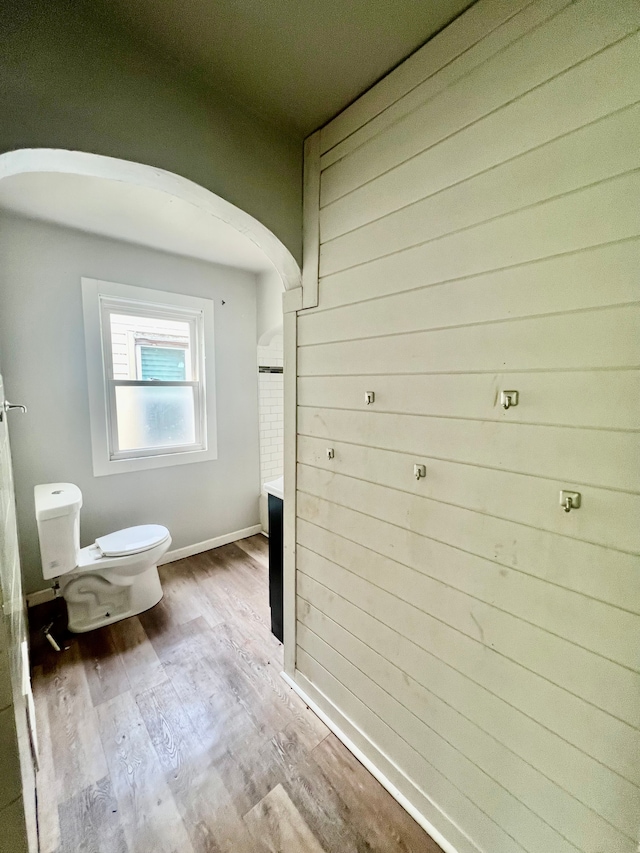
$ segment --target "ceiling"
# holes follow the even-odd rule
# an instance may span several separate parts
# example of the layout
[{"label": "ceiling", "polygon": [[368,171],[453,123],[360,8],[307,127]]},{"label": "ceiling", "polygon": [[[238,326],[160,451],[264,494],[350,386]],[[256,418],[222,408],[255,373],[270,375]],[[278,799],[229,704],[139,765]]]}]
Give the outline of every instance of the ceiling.
[{"label": "ceiling", "polygon": [[473,0],[160,0],[92,0],[90,10],[120,30],[122,37],[168,58],[212,87],[222,91],[292,134],[302,138],[321,126],[472,4]]},{"label": "ceiling", "polygon": [[157,190],[108,179],[68,174],[44,173],[25,173],[1,179],[0,184],[0,209],[30,218],[54,222],[60,225],[167,252],[257,272],[273,269],[265,254],[247,237],[236,229],[182,199]]},{"label": "ceiling", "polygon": [[[472,4],[475,0],[159,0],[61,0],[62,7],[76,17],[84,33],[86,25],[115,38],[130,53],[154,57],[172,72],[184,74],[246,106],[298,140],[320,127]],[[95,177],[48,173],[27,173],[0,180],[0,209],[96,234],[202,260],[259,272],[271,268],[263,252],[234,228],[218,220],[214,229],[209,215],[185,201],[156,190]],[[39,0],[9,0],[27,17],[41,5]]]}]

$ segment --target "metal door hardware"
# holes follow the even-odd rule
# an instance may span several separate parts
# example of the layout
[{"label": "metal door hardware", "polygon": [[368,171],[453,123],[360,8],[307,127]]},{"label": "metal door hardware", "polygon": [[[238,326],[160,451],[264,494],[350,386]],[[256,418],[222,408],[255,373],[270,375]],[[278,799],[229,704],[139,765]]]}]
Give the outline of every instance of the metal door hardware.
[{"label": "metal door hardware", "polygon": [[510,408],[518,405],[518,391],[514,390],[506,390],[501,392],[501,404],[504,409],[507,410]]},{"label": "metal door hardware", "polygon": [[334,449],[332,448],[327,448],[326,450],[327,458],[329,459],[333,459],[335,454],[334,453]]},{"label": "metal door hardware", "polygon": [[4,412],[9,412],[10,410],[17,409],[23,412],[23,413],[27,413],[27,409],[25,405],[19,404],[11,404],[9,401],[5,400],[2,408],[0,408],[0,422],[2,422],[4,416]]},{"label": "metal door hardware", "polygon": [[560,504],[563,508],[565,512],[569,513],[573,509],[578,509],[581,505],[581,493],[563,490],[560,493]]},{"label": "metal door hardware", "polygon": [[375,393],[372,391],[367,391],[369,392],[365,392],[365,403],[368,405],[373,403],[375,399]]},{"label": "metal door hardware", "polygon": [[426,477],[426,466],[422,464],[414,464],[414,475],[417,480]]}]

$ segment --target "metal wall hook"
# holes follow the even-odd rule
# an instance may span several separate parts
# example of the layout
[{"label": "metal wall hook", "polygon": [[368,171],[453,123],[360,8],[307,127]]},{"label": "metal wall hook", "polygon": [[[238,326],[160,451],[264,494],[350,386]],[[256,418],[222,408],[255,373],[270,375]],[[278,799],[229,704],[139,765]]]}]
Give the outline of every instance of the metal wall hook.
[{"label": "metal wall hook", "polygon": [[510,408],[518,405],[518,391],[514,390],[506,390],[501,392],[501,404],[503,409],[507,410]]},{"label": "metal wall hook", "polygon": [[581,505],[581,493],[562,490],[560,493],[560,504],[566,513],[568,513],[573,509],[578,509]]},{"label": "metal wall hook", "polygon": [[414,464],[414,475],[417,480],[426,477],[426,466],[422,464]]},{"label": "metal wall hook", "polygon": [[375,392],[371,391],[367,391],[369,392],[365,392],[365,403],[368,405],[373,404],[375,400]]},{"label": "metal wall hook", "polygon": [[326,450],[326,454],[328,459],[333,459],[335,454],[334,453],[334,449],[332,448],[327,448]]}]

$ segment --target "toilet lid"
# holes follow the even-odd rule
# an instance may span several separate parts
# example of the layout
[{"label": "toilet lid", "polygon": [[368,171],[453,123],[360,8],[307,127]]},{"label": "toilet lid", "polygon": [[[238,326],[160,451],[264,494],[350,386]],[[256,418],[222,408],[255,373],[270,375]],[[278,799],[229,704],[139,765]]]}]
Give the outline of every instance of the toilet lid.
[{"label": "toilet lid", "polygon": [[114,557],[135,554],[148,550],[157,545],[169,536],[169,530],[163,526],[151,524],[153,525],[141,525],[120,530],[96,539],[96,544],[104,556]]}]

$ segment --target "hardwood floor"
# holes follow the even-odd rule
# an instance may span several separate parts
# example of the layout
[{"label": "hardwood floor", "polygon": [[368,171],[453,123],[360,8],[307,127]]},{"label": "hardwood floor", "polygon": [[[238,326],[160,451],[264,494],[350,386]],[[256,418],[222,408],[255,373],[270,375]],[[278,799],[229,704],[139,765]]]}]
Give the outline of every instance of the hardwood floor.
[{"label": "hardwood floor", "polygon": [[[63,601],[31,609],[33,683],[41,745],[37,801],[42,853],[323,853],[441,853],[439,848],[281,679],[282,646],[270,633],[267,594],[267,540],[258,535],[160,568],[165,598],[151,611],[85,635],[67,635]],[[53,632],[65,648],[57,654],[45,641],[40,628],[54,619]]]}]

